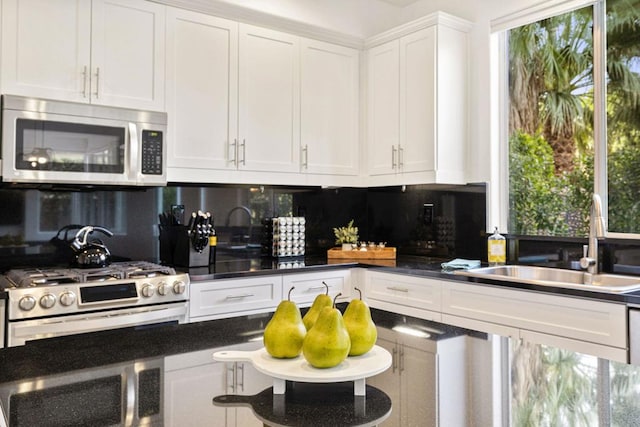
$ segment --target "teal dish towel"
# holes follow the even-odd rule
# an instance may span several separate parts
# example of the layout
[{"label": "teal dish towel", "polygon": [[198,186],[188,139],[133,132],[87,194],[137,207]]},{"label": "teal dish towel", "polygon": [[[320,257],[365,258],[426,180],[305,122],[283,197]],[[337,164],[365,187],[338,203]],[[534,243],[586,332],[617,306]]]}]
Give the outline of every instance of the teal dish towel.
[{"label": "teal dish towel", "polygon": [[447,262],[441,264],[442,269],[446,271],[461,270],[466,270],[480,267],[481,263],[480,260],[472,260],[462,259],[458,258],[451,261]]}]

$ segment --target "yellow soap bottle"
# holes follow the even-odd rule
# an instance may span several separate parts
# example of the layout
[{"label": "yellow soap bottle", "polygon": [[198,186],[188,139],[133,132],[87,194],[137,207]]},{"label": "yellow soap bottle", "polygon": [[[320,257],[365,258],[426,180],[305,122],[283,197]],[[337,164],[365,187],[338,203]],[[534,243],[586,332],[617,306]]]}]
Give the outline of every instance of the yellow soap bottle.
[{"label": "yellow soap bottle", "polygon": [[488,239],[488,262],[490,266],[504,265],[506,261],[506,238],[498,233],[498,227],[495,227],[494,234],[490,235]]}]

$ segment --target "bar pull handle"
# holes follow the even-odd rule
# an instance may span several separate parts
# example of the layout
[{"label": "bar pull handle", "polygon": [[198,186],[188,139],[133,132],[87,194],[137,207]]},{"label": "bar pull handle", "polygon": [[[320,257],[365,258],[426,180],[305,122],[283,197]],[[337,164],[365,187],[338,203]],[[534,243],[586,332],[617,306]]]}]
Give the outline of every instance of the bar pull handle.
[{"label": "bar pull handle", "polygon": [[397,161],[396,157],[397,155],[397,151],[398,151],[395,145],[392,145],[392,169],[396,169],[398,165],[397,166]]},{"label": "bar pull handle", "polygon": [[388,290],[402,292],[407,293],[410,291],[406,288],[402,288],[393,286],[389,287],[387,287]]},{"label": "bar pull handle", "polygon": [[252,297],[255,296],[254,294],[246,293],[247,294],[233,295],[229,295],[224,299],[228,300],[241,299]]},{"label": "bar pull handle", "polygon": [[95,96],[97,100],[99,97],[99,91],[100,85],[99,87],[100,81],[100,68],[98,67],[96,67],[96,71],[95,75],[96,79],[96,85]]}]

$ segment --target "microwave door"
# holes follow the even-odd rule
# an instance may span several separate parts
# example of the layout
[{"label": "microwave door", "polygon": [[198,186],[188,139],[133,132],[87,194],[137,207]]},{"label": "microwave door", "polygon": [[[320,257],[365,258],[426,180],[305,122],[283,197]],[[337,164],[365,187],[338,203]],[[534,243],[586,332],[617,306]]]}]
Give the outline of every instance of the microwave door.
[{"label": "microwave door", "polygon": [[115,185],[135,184],[136,180],[131,174],[129,167],[131,163],[130,152],[126,149],[130,144],[128,124],[118,120],[89,118],[43,113],[5,110],[3,114],[3,154],[2,171],[4,181],[21,182],[58,183],[76,184],[81,183]]}]

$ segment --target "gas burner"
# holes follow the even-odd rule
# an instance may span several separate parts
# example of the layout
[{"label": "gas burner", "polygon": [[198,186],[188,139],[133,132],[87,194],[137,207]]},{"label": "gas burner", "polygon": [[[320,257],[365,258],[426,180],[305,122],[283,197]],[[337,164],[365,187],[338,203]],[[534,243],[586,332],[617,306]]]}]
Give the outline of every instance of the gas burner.
[{"label": "gas burner", "polygon": [[106,282],[123,279],[153,278],[159,276],[167,276],[176,274],[173,268],[144,261],[135,261],[133,262],[122,262],[112,263],[109,267],[88,269],[74,268],[39,268],[15,269],[7,272],[6,276],[11,283],[10,287],[20,288],[31,287],[49,286],[73,283],[85,283]]}]

